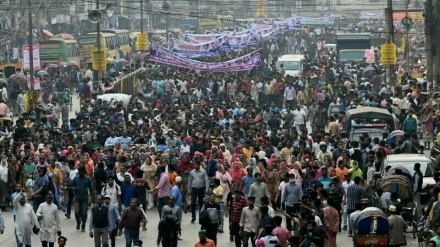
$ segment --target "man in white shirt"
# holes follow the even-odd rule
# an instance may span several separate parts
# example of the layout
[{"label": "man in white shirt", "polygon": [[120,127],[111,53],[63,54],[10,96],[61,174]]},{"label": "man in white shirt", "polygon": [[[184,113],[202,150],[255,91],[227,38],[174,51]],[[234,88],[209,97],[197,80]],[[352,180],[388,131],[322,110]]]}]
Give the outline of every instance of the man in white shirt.
[{"label": "man in white shirt", "polygon": [[274,247],[278,245],[279,241],[278,237],[273,235],[272,236],[273,226],[271,225],[266,225],[264,228],[264,229],[266,236],[261,238],[258,240],[257,241],[257,246],[259,246],[258,243],[259,241],[263,241],[265,247]]},{"label": "man in white shirt", "polygon": [[355,183],[351,180],[350,174],[349,176],[348,171],[345,175],[345,180],[341,185],[344,190],[343,203],[343,211],[342,220],[344,232],[347,228],[347,219],[351,216],[347,215],[346,198],[347,191],[348,187],[349,187]]},{"label": "man in white shirt", "polygon": [[115,182],[115,178],[113,176],[109,176],[107,179],[107,184],[104,188],[103,186],[101,194],[103,197],[106,196],[106,195],[110,197],[110,203],[118,207],[118,209],[121,209],[121,189],[118,185],[113,182]]},{"label": "man in white shirt", "polygon": [[285,98],[284,106],[290,106],[292,109],[294,106],[294,105],[296,97],[296,92],[291,83],[285,90],[284,93],[284,100]]},{"label": "man in white shirt", "polygon": [[299,131],[301,125],[305,125],[307,120],[307,115],[304,110],[302,110],[300,105],[297,105],[296,109],[292,112],[292,113],[294,117],[294,123],[297,131]]}]

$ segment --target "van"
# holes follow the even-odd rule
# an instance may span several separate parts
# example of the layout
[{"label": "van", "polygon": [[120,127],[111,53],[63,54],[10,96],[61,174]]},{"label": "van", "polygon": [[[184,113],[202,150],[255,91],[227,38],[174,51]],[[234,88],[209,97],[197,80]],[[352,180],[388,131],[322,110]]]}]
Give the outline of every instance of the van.
[{"label": "van", "polygon": [[282,64],[285,71],[285,75],[296,76],[301,76],[304,63],[305,63],[305,59],[304,55],[298,54],[300,55],[295,55],[291,54],[293,55],[284,55],[279,58],[276,63],[277,70],[278,69],[280,69]]}]

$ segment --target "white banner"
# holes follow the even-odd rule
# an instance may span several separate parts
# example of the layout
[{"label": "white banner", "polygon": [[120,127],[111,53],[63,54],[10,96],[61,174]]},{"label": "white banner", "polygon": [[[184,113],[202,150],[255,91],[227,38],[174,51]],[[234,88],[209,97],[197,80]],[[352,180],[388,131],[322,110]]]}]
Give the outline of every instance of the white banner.
[{"label": "white banner", "polygon": [[[34,44],[33,47],[33,69],[36,70],[40,70],[41,68],[40,59],[39,48],[39,44]],[[29,53],[30,53],[28,45],[23,45],[23,65],[25,70],[30,70],[30,66]]]}]

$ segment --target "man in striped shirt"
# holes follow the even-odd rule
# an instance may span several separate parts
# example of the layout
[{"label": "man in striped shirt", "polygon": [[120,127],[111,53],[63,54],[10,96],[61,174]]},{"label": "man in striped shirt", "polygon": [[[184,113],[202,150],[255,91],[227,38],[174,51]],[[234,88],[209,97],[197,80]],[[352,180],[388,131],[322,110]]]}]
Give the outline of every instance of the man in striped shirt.
[{"label": "man in striped shirt", "polygon": [[[358,177],[358,176],[354,178],[354,184],[347,188],[347,214],[348,216],[355,211],[356,211],[356,203],[361,203],[361,200],[362,196],[367,197],[372,197],[359,185],[362,177]],[[351,236],[353,227],[350,223],[349,226],[349,236]]]},{"label": "man in striped shirt", "polygon": [[226,203],[225,213],[225,217],[228,217],[228,213],[230,212],[230,241],[233,242],[235,238],[235,243],[236,247],[240,247],[241,245],[241,238],[239,234],[240,228],[240,224],[239,226],[241,215],[242,210],[247,206],[247,202],[243,194],[243,193],[238,190],[235,190],[232,194],[232,203],[231,210],[229,211]]}]

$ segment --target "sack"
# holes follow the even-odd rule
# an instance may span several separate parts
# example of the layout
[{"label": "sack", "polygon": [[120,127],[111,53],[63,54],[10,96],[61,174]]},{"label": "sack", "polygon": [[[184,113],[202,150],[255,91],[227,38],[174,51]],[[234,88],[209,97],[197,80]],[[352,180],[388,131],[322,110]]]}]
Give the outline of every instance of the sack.
[{"label": "sack", "polygon": [[206,210],[200,212],[199,217],[199,224],[204,228],[205,228],[211,224],[211,220],[209,216],[209,213],[207,209],[204,209]]}]

